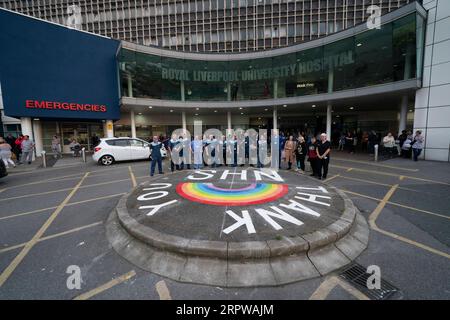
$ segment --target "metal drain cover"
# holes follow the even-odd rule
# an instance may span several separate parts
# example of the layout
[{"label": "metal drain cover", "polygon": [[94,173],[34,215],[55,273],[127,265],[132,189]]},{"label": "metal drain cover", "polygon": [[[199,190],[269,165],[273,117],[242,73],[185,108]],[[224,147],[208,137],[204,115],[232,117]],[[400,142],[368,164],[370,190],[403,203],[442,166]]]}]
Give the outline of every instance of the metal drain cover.
[{"label": "metal drain cover", "polygon": [[381,277],[380,284],[380,289],[367,289],[367,279],[372,275],[368,273],[366,268],[358,264],[352,264],[341,272],[339,276],[347,281],[358,289],[362,292],[368,297],[372,300],[386,300],[389,298],[394,298],[400,299],[402,295],[401,291],[390,283],[385,280]]}]

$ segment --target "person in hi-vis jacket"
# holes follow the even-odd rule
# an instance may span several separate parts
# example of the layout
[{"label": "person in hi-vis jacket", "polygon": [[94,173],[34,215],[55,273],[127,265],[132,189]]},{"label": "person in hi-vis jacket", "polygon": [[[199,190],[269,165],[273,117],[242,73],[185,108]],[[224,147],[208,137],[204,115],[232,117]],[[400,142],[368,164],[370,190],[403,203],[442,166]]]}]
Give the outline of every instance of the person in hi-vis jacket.
[{"label": "person in hi-vis jacket", "polygon": [[158,136],[153,136],[153,141],[150,143],[151,159],[152,157],[151,164],[150,176],[153,176],[154,174],[156,164],[158,164],[158,166],[159,174],[163,174],[162,167],[162,162],[161,149],[163,145],[159,140]]}]

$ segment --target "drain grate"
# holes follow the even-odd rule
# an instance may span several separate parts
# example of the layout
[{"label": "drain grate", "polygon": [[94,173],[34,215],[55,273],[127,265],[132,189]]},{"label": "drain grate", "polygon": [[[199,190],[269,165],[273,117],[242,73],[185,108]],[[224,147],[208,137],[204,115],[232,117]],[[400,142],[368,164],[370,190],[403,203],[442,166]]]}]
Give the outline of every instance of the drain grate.
[{"label": "drain grate", "polygon": [[366,273],[367,269],[362,266],[358,264],[353,264],[346,268],[340,273],[340,277],[348,281],[368,297],[373,300],[385,300],[396,295],[401,295],[401,291],[397,288],[388,282],[381,278],[380,283],[380,289],[367,289],[367,280],[372,274]]}]

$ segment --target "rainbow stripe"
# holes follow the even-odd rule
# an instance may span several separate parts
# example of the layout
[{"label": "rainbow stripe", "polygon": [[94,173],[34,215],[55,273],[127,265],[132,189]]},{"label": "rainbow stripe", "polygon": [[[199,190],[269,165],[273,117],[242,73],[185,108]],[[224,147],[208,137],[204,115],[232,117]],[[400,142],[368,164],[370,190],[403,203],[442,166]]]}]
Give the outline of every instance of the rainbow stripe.
[{"label": "rainbow stripe", "polygon": [[211,183],[197,183],[185,182],[178,184],[176,189],[179,195],[189,200],[205,204],[223,206],[239,206],[259,204],[273,201],[287,194],[288,192],[288,186],[284,184],[256,183],[253,183],[245,187],[236,189],[222,188],[215,186]]}]

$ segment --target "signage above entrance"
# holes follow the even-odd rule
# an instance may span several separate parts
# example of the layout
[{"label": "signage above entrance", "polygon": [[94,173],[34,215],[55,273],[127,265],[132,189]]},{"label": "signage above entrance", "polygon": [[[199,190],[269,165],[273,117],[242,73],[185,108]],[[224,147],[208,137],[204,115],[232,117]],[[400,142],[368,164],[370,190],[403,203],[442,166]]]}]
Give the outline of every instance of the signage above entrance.
[{"label": "signage above entrance", "polygon": [[103,105],[93,104],[83,104],[77,103],[57,102],[47,101],[29,100],[25,100],[25,108],[36,109],[43,109],[58,110],[75,111],[80,112],[78,111],[93,112],[103,112],[103,113],[107,111],[107,106]]},{"label": "signage above entrance", "polygon": [[56,118],[61,119],[88,120],[116,120],[120,118],[119,93],[116,53],[119,46],[119,41],[79,31],[55,24],[5,10],[0,9],[0,42],[2,46],[0,53],[0,81],[5,115],[13,117],[34,117],[42,119]]}]

